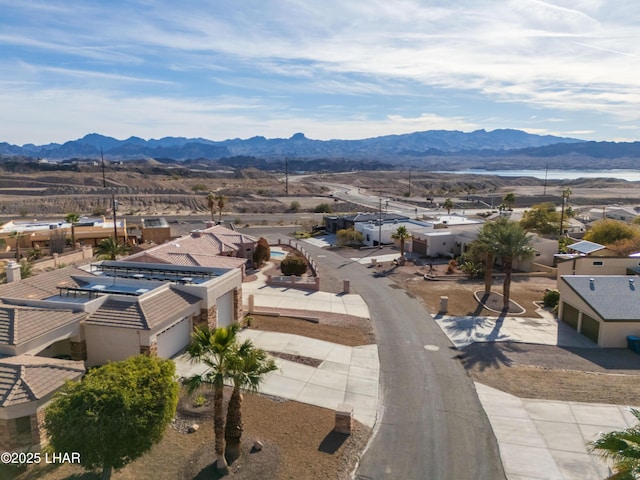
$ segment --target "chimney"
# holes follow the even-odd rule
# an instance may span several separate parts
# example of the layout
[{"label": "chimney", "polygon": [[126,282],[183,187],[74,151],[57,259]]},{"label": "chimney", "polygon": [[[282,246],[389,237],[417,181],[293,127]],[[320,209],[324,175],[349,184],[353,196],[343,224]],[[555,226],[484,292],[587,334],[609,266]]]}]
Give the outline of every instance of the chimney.
[{"label": "chimney", "polygon": [[192,230],[190,233],[191,237],[194,238],[200,238],[202,235],[202,231],[200,230]]},{"label": "chimney", "polygon": [[14,261],[10,261],[6,268],[6,273],[7,283],[17,282],[21,282],[21,276],[20,265]]}]

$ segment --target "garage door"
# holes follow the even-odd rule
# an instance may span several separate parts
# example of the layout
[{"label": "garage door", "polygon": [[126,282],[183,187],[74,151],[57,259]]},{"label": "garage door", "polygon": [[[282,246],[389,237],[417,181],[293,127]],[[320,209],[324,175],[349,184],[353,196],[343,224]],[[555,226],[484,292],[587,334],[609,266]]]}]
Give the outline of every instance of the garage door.
[{"label": "garage door", "polygon": [[568,325],[575,330],[578,330],[579,313],[578,309],[564,302],[563,301],[562,312],[562,321]]},{"label": "garage door", "polygon": [[191,322],[190,318],[185,318],[157,335],[157,353],[160,358],[170,358],[182,350],[190,343],[191,337]]},{"label": "garage door", "polygon": [[230,325],[233,321],[233,291],[230,291],[217,299],[217,327],[225,327]]}]

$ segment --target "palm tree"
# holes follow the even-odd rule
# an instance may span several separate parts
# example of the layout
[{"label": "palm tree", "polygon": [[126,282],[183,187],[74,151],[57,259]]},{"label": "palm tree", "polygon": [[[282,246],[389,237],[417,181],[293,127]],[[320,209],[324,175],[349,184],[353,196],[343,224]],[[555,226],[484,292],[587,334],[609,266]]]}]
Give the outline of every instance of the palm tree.
[{"label": "palm tree", "polygon": [[80,220],[80,216],[76,213],[69,213],[64,217],[65,221],[70,223],[71,225],[72,246],[72,250],[75,250],[76,241],[75,240],[75,224]]},{"label": "palm tree", "polygon": [[215,200],[216,195],[212,192],[208,192],[210,193],[207,196],[207,205],[211,213],[211,220],[214,221]]},{"label": "palm tree", "polygon": [[454,208],[454,204],[451,198],[447,198],[444,202],[443,205],[443,209],[444,207],[447,211],[447,215],[449,215],[452,208],[453,209]]},{"label": "palm tree", "polygon": [[15,258],[20,261],[20,256],[21,254],[20,249],[20,245],[21,239],[24,235],[24,232],[14,231],[13,231],[9,234],[9,238],[10,238],[14,239],[15,243],[16,251]]},{"label": "palm tree", "polygon": [[494,222],[486,224],[481,230],[478,238],[483,248],[487,249],[488,257],[492,255],[501,258],[505,275],[503,286],[503,307],[505,311],[508,311],[510,299],[510,289],[513,264],[515,260],[527,258],[533,255],[530,238],[527,236],[527,232],[522,228],[518,222],[512,221],[505,217],[501,217]]},{"label": "palm tree", "polygon": [[201,375],[194,375],[185,381],[189,394],[192,394],[202,386],[208,386],[214,389],[214,426],[216,465],[219,472],[226,472],[228,468],[224,454],[225,436],[225,419],[223,413],[223,402],[224,382],[229,376],[230,368],[229,364],[236,344],[236,336],[238,327],[235,323],[227,327],[212,329],[207,326],[197,328],[192,335],[192,342],[186,350],[192,361],[205,364],[209,369]]},{"label": "palm tree", "polygon": [[118,255],[126,254],[129,250],[128,246],[124,244],[119,244],[114,237],[107,237],[102,240],[97,247],[96,252],[100,257],[105,259],[112,260],[116,260]]},{"label": "palm tree", "polygon": [[400,239],[400,248],[401,258],[404,258],[404,254],[405,242],[407,239],[411,238],[411,234],[404,225],[400,225],[396,230],[391,236],[394,239]]},{"label": "palm tree", "polygon": [[264,375],[278,368],[273,359],[268,357],[266,352],[255,347],[249,339],[232,350],[229,360],[230,371],[229,375],[233,382],[233,391],[228,404],[225,431],[225,452],[226,458],[230,464],[240,456],[240,446],[243,427],[241,411],[242,401],[241,389],[246,389],[250,391],[258,391],[260,383],[264,380]]},{"label": "palm tree", "polygon": [[492,248],[493,239],[493,235],[491,231],[493,223],[486,223],[480,231],[477,239],[470,243],[467,252],[467,254],[473,258],[484,262],[484,294],[488,296],[491,292],[493,278],[493,267],[495,260],[495,255]]},{"label": "palm tree", "polygon": [[222,211],[225,205],[226,198],[225,196],[221,194],[217,194],[214,198],[217,207],[219,211],[219,222],[221,222],[222,216]]},{"label": "palm tree", "polygon": [[[640,478],[640,424],[621,431],[615,431],[602,434],[594,441],[588,444],[589,450],[597,453],[603,457],[614,462],[615,473],[608,478],[608,480],[635,480]],[[640,411],[636,409],[630,409],[631,413],[640,421]]]}]

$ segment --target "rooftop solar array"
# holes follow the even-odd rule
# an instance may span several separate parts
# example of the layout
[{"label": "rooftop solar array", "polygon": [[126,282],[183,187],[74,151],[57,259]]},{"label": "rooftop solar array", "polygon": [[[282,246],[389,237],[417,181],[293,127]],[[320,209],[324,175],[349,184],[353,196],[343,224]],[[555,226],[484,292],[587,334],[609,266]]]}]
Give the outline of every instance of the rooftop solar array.
[{"label": "rooftop solar array", "polygon": [[94,265],[95,270],[102,272],[104,276],[122,278],[127,278],[143,280],[168,281],[185,284],[196,284],[203,283],[226,273],[229,269],[165,264],[154,264],[142,262],[110,261],[104,261]]},{"label": "rooftop solar array", "polygon": [[582,254],[589,254],[601,250],[605,248],[604,246],[593,242],[587,241],[580,241],[575,243],[568,246],[567,248]]}]

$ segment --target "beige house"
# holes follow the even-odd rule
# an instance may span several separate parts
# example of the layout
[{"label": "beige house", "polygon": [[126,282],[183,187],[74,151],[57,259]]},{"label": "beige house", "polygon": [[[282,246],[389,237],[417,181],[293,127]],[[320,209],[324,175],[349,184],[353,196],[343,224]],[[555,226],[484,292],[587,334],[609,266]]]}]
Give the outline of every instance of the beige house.
[{"label": "beige house", "polygon": [[565,323],[592,340],[600,347],[623,348],[627,346],[627,336],[640,336],[640,259],[629,257],[598,257],[576,256],[558,263],[558,288],[560,295],[558,318]]},{"label": "beige house", "polygon": [[[145,261],[135,261],[135,256],[122,261],[103,261],[80,267],[66,267],[25,279],[20,279],[19,266],[13,264],[7,276],[11,283],[0,285],[0,450],[38,449],[45,440],[42,435],[42,411],[56,390],[67,380],[78,379],[84,374],[85,368],[123,359],[133,355],[146,354],[170,358],[189,344],[193,328],[206,323],[213,328],[239,321],[242,314],[242,284],[244,259],[232,256],[215,257],[206,246],[217,245],[215,251],[227,251],[228,245],[216,243],[210,236],[197,234],[180,239],[177,246],[142,257]],[[236,235],[241,247],[249,248],[250,237]]]}]

